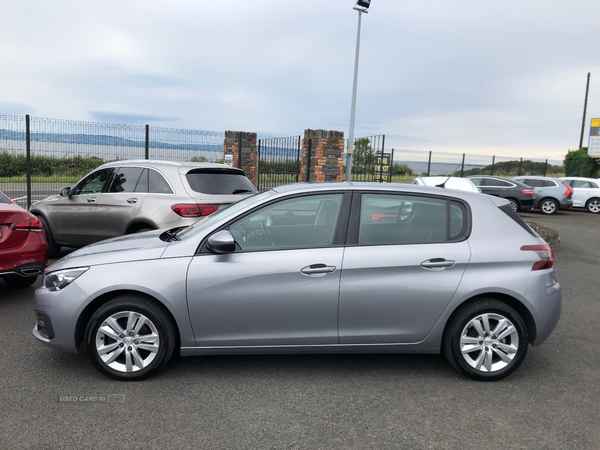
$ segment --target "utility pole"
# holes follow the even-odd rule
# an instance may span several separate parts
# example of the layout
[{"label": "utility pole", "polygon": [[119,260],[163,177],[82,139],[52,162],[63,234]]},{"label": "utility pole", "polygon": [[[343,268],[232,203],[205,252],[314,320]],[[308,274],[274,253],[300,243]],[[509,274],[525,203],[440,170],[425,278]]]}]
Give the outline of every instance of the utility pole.
[{"label": "utility pole", "polygon": [[588,71],[587,78],[586,91],[585,96],[583,114],[581,131],[579,145],[578,149],[582,149],[583,140],[585,125],[586,113],[588,97],[589,88],[590,80],[590,74]]}]

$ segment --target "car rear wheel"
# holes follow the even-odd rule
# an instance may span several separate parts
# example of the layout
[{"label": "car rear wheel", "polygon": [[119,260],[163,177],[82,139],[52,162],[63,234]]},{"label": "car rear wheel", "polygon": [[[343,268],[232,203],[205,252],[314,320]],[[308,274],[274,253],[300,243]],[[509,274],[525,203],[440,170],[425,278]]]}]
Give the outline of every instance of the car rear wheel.
[{"label": "car rear wheel", "polygon": [[38,218],[41,222],[43,227],[44,235],[45,235],[48,247],[47,258],[56,258],[60,252],[61,246],[56,244],[52,234],[51,230],[47,221],[44,217],[38,215]]},{"label": "car rear wheel", "polygon": [[528,333],[524,322],[521,317],[514,309],[502,302],[491,298],[483,298],[462,308],[457,311],[447,326],[444,336],[442,350],[447,360],[459,371],[476,380],[485,381],[493,381],[501,379],[513,373],[520,365],[526,356],[528,344]]},{"label": "car rear wheel", "polygon": [[140,380],[149,377],[167,364],[173,354],[176,343],[176,333],[174,324],[167,312],[153,301],[141,295],[128,294],[119,296],[100,307],[92,316],[87,325],[85,335],[85,344],[88,355],[95,368],[108,377],[119,380],[130,381]]},{"label": "car rear wheel", "polygon": [[555,199],[549,198],[545,198],[541,200],[539,205],[539,209],[541,213],[549,215],[556,214],[559,208],[558,204]]},{"label": "car rear wheel", "polygon": [[591,198],[586,204],[586,208],[588,212],[593,213],[595,214],[600,213],[600,199],[596,198]]},{"label": "car rear wheel", "polygon": [[518,201],[512,198],[507,198],[507,199],[510,203],[511,207],[515,212],[519,212],[520,208],[519,203]]},{"label": "car rear wheel", "polygon": [[11,288],[23,288],[31,286],[37,279],[37,276],[33,276],[25,277],[17,275],[5,275],[3,278],[4,282]]}]

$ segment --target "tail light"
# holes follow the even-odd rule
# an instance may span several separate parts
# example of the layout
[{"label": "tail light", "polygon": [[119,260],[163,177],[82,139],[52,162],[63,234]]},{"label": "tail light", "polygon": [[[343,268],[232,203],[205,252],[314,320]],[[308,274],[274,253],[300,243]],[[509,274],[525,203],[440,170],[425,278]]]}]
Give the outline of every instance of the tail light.
[{"label": "tail light", "polygon": [[17,223],[14,224],[12,228],[15,230],[26,231],[42,231],[42,225],[39,219],[35,218],[30,219],[30,220]]},{"label": "tail light", "polygon": [[554,253],[552,249],[547,245],[525,245],[520,248],[521,251],[532,251],[536,252],[541,259],[533,264],[532,271],[549,269],[553,267],[554,259]]},{"label": "tail light", "polygon": [[573,193],[573,189],[567,184],[563,182],[563,183],[567,189],[566,193],[565,191],[565,196],[567,197],[571,197]]},{"label": "tail light", "polygon": [[171,206],[171,209],[177,214],[182,217],[187,217],[191,218],[196,217],[201,217],[209,215],[217,211],[218,209],[217,205],[211,204],[181,203],[183,204],[176,204]]},{"label": "tail light", "polygon": [[535,193],[536,192],[532,189],[524,189],[521,191],[523,195],[529,195],[533,196]]}]

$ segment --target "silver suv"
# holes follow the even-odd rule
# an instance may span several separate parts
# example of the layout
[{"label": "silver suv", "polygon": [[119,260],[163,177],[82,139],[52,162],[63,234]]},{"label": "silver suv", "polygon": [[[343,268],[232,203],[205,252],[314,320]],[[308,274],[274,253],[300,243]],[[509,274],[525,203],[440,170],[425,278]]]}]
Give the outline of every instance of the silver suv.
[{"label": "silver suv", "polygon": [[521,176],[511,178],[534,188],[535,192],[535,203],[533,207],[544,214],[556,214],[558,210],[565,209],[570,209],[573,205],[573,197],[572,199],[573,189],[567,184],[560,179],[538,176]]},{"label": "silver suv", "polygon": [[31,204],[30,211],[42,221],[49,248],[49,257],[54,257],[59,253],[61,246],[79,247],[112,237],[155,229],[187,226],[221,208],[257,192],[242,170],[221,164],[139,160],[113,162],[102,165],[81,179],[74,188],[64,187],[59,194]]}]

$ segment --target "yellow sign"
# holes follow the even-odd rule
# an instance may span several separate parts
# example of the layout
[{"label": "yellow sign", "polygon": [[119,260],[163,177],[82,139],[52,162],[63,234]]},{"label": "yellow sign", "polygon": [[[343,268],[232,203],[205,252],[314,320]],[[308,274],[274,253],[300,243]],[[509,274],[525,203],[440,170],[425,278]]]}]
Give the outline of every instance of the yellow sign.
[{"label": "yellow sign", "polygon": [[600,127],[600,118],[596,118],[598,119],[592,119],[591,122],[591,127]]}]

